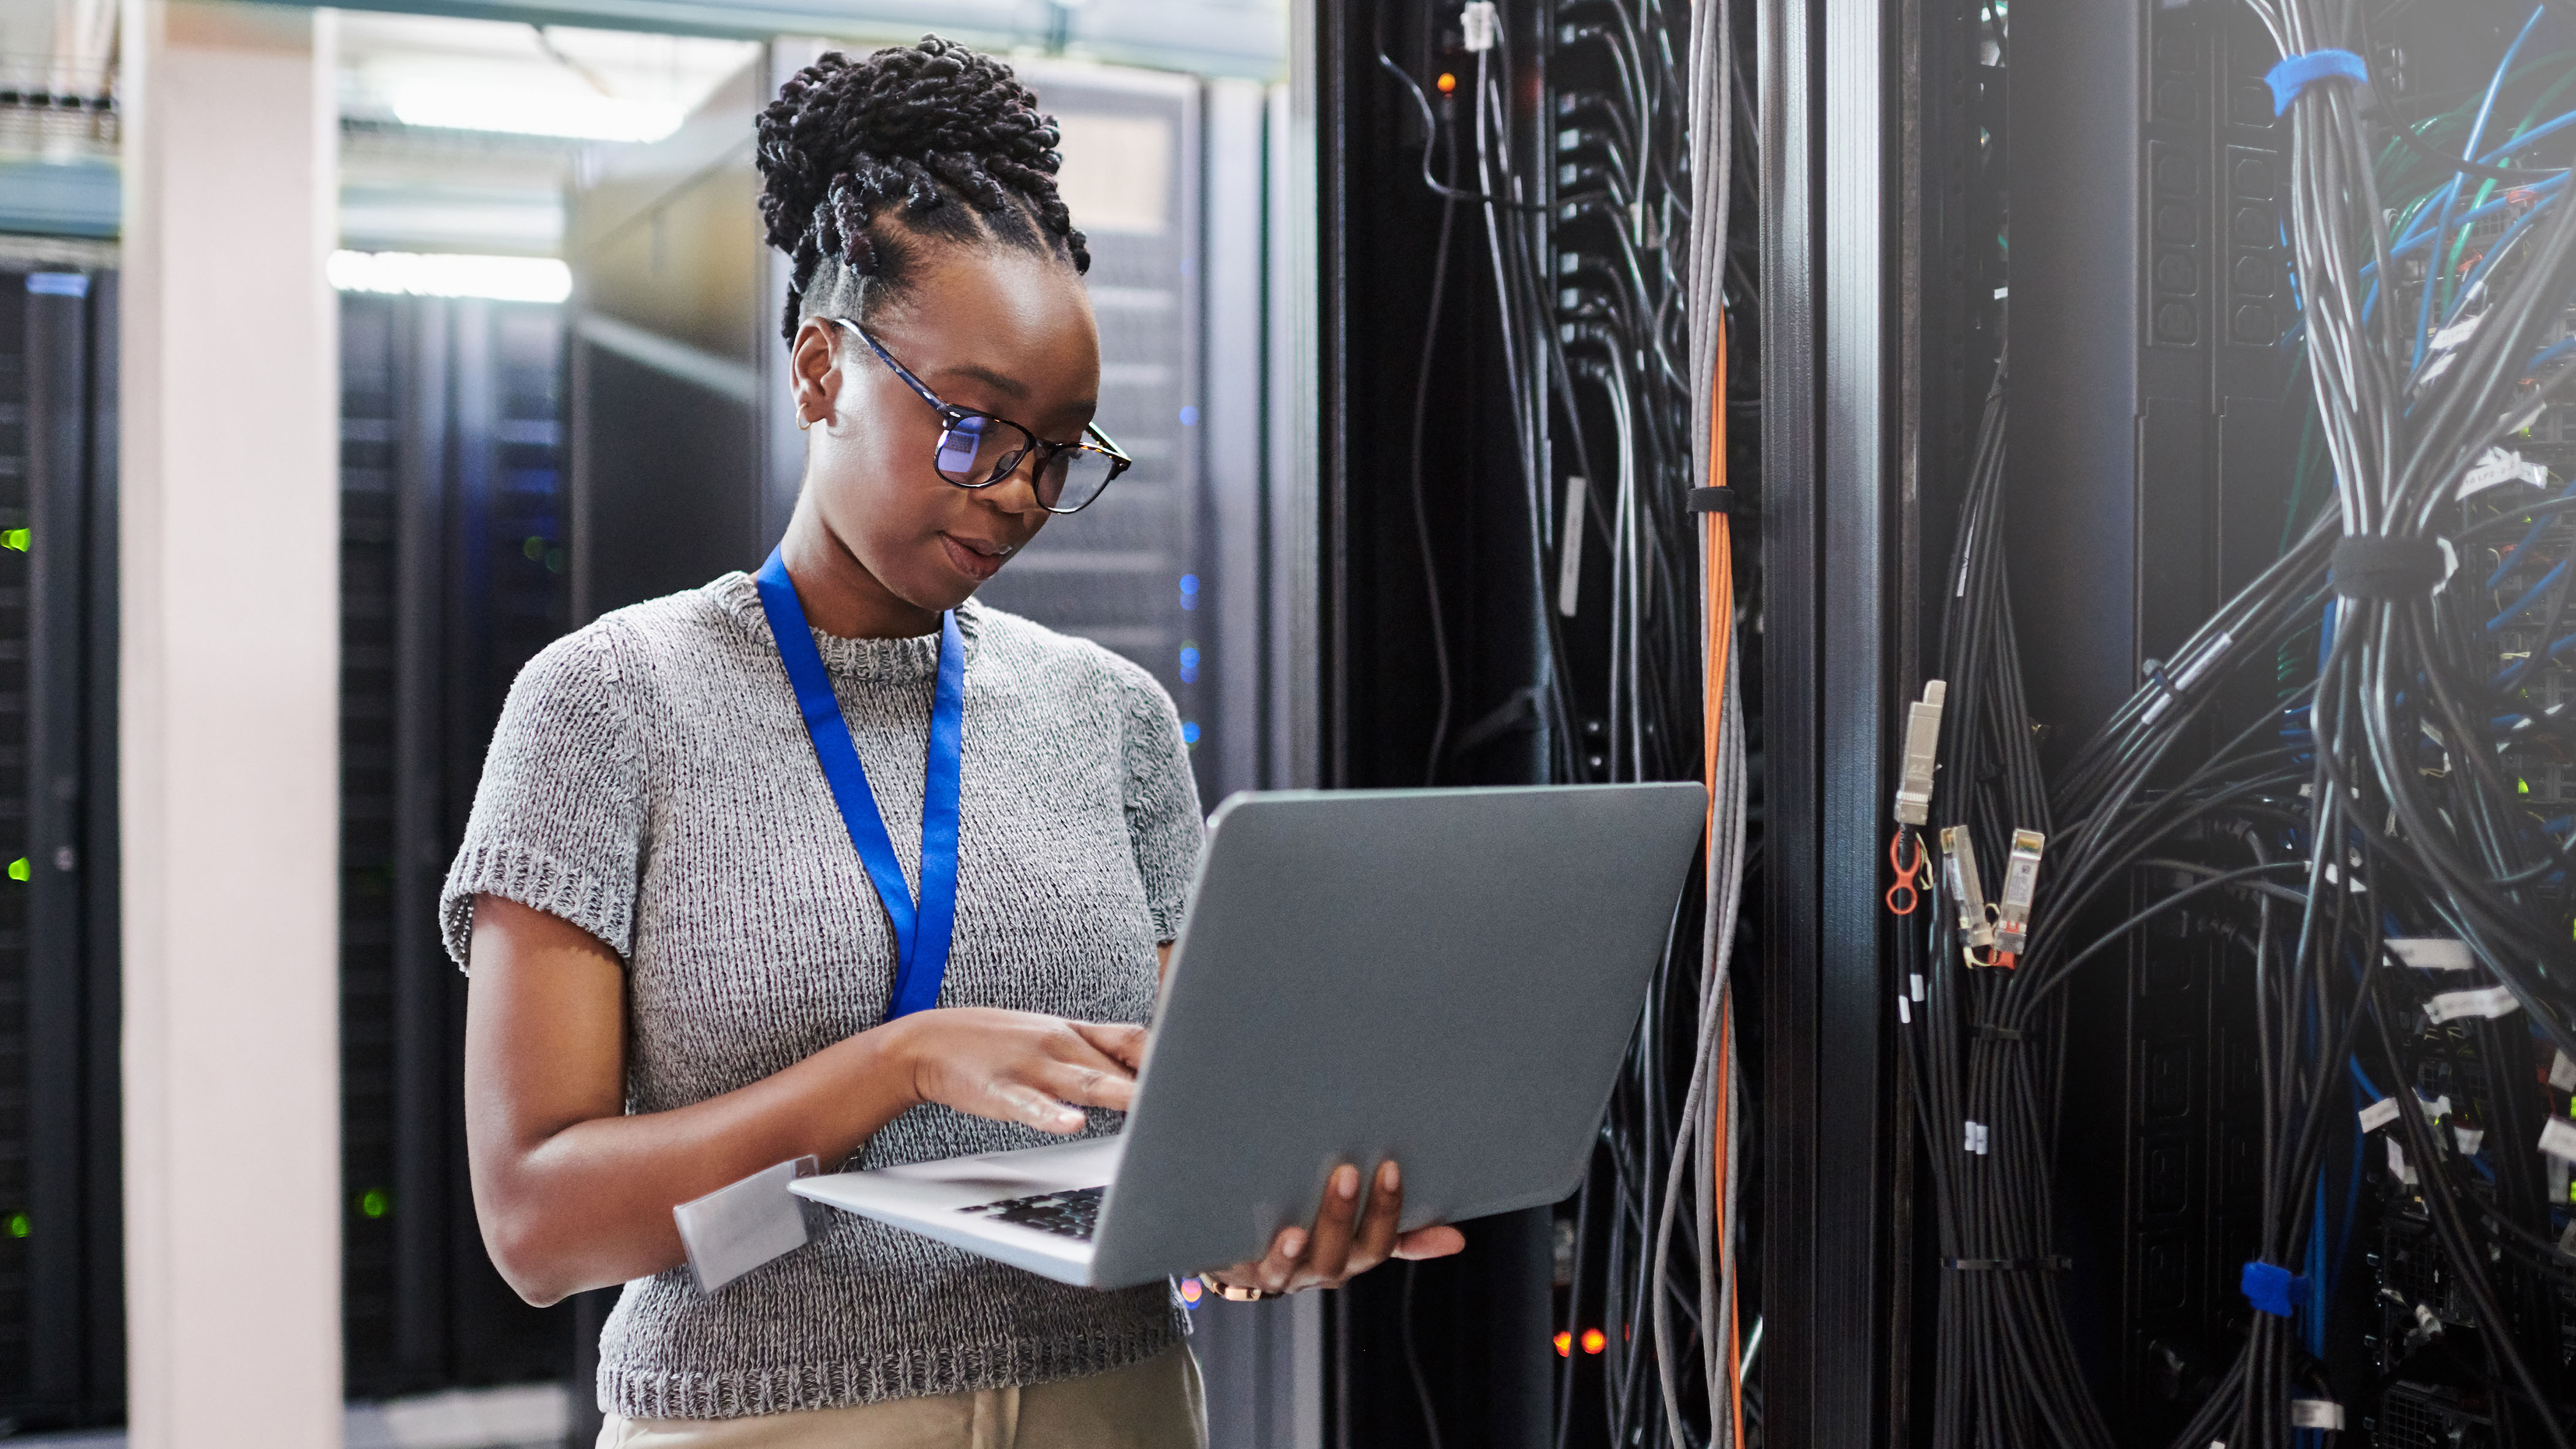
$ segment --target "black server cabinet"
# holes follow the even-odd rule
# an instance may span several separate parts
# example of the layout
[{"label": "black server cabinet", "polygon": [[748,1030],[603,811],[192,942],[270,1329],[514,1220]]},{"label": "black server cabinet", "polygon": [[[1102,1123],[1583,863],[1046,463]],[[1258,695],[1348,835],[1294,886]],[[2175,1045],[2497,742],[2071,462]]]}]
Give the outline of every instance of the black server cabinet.
[{"label": "black server cabinet", "polygon": [[[2011,30],[2011,388],[2006,524],[2029,699],[2050,764],[2089,736],[2136,688],[2216,606],[2272,561],[2283,533],[2297,389],[2284,339],[2297,323],[2282,241],[2288,206],[2288,123],[2276,117],[2264,73],[2279,57],[2244,7],[2127,4],[2015,7]],[[2253,1252],[2257,1202],[2252,995],[2241,960],[2173,916],[2076,980],[2070,1015],[2066,1120],[2098,1126],[2065,1137],[2060,1198],[2069,1214],[2068,1243],[2087,1270],[2069,1285],[2073,1328],[2092,1356],[2104,1404],[2131,1442],[2162,1442],[2223,1372],[2243,1315],[2236,1273]],[[2258,695],[2230,702],[2236,724],[2270,706]],[[2266,671],[2246,670],[2245,685],[2267,689]]]},{"label": "black server cabinet", "polygon": [[[1466,50],[1459,6],[1365,2],[1317,7],[1319,529],[1318,658],[1301,662],[1321,676],[1321,783],[1330,789],[1525,784],[1548,780],[1552,724],[1534,703],[1547,661],[1547,609],[1530,561],[1544,547],[1523,498],[1524,473],[1485,213],[1474,201],[1445,201],[1423,183],[1426,166],[1473,195],[1477,167],[1470,137],[1476,55]],[[1601,1436],[1600,1358],[1561,1359],[1552,1345],[1571,1272],[1573,1220],[1544,1207],[1467,1223],[1464,1254],[1415,1266],[1393,1263],[1333,1293],[1327,1311],[1325,1441],[1342,1449],[1401,1449],[1438,1443],[1516,1446],[1593,1442]],[[1559,7],[1543,3],[1501,7],[1510,47],[1511,144],[1549,203],[1552,145],[1550,47]],[[1566,622],[1570,709],[1598,729],[1607,702],[1584,683],[1602,677],[1599,610]],[[1581,465],[1552,418],[1537,422],[1542,458],[1559,449],[1542,491],[1552,507]],[[1444,135],[1426,137],[1417,100],[1389,69],[1395,66],[1435,95]],[[1588,597],[1606,597],[1607,549],[1585,545]],[[1611,467],[1607,410],[1595,418],[1594,467]],[[1557,1385],[1575,1383],[1571,1438],[1561,1438]]]},{"label": "black server cabinet", "polygon": [[0,888],[0,1421],[22,1429],[101,1423],[121,1418],[124,1393],[119,1135],[115,749],[115,279],[112,273],[37,270],[0,268],[0,856],[8,863]]},{"label": "black server cabinet", "polygon": [[342,305],[342,990],[344,1317],[348,1391],[353,1398],[560,1377],[570,1358],[570,1312],[525,1306],[489,1266],[470,1199],[463,1141],[461,1069],[465,982],[440,944],[436,904],[507,689],[522,664],[567,627],[569,562],[560,469],[562,313],[558,307],[465,300],[349,295]]},{"label": "black server cabinet", "polygon": [[785,382],[763,370],[777,344],[775,301],[766,299],[753,138],[763,69],[757,62],[718,89],[673,137],[598,161],[568,196],[565,252],[573,273],[570,420],[573,618],[583,623],[618,607],[701,585],[730,569],[754,569],[785,524],[794,493],[773,497],[764,395]]}]

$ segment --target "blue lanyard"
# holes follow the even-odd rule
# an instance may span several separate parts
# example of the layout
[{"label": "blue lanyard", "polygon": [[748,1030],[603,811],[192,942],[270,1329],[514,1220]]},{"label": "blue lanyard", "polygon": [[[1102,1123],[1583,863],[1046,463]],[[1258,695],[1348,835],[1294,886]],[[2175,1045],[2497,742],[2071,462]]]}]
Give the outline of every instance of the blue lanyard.
[{"label": "blue lanyard", "polygon": [[852,842],[891,920],[898,965],[887,1021],[937,1004],[951,949],[955,913],[963,706],[963,646],[954,611],[943,612],[936,692],[928,740],[920,869],[921,897],[917,910],[826,670],[779,552],[774,550],[756,576],[760,598],[819,762]]}]

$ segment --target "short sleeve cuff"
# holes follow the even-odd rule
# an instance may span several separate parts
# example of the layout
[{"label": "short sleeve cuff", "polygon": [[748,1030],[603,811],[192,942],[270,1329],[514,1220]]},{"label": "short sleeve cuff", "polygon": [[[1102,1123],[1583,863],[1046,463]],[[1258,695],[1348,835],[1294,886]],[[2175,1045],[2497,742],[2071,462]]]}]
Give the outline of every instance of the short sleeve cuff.
[{"label": "short sleeve cuff", "polygon": [[562,919],[607,944],[622,960],[631,953],[632,886],[619,889],[595,875],[559,858],[527,846],[503,842],[469,844],[452,864],[442,893],[440,919],[447,952],[460,967],[468,969],[474,900],[480,894],[499,896]]}]

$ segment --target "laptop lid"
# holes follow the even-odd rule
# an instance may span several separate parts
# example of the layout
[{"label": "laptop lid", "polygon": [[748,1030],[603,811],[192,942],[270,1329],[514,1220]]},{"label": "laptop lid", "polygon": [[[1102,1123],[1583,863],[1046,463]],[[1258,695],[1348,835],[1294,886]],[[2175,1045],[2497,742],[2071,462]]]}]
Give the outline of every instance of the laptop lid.
[{"label": "laptop lid", "polygon": [[1407,1228],[1555,1202],[1577,1187],[1704,827],[1707,796],[1698,783],[1640,785],[1236,794],[1220,807],[1152,1034],[1120,1168],[1103,1208],[1091,1281],[1109,1287],[1256,1258],[1281,1226],[1309,1223],[1337,1163],[1401,1162]]}]

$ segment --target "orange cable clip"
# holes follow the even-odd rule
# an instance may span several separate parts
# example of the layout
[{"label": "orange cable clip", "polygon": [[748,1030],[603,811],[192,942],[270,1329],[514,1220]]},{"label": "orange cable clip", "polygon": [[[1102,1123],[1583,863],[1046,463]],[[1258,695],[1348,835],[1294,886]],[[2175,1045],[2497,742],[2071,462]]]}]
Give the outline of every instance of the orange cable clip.
[{"label": "orange cable clip", "polygon": [[[1891,838],[1888,857],[1897,879],[1886,894],[1886,904],[1893,915],[1909,916],[1918,908],[1920,897],[1915,882],[1925,863],[1925,849],[1920,840],[1909,830],[1900,827]],[[1910,838],[1914,841],[1913,861],[1909,865],[1903,857],[1903,847]]]}]

